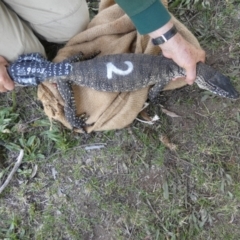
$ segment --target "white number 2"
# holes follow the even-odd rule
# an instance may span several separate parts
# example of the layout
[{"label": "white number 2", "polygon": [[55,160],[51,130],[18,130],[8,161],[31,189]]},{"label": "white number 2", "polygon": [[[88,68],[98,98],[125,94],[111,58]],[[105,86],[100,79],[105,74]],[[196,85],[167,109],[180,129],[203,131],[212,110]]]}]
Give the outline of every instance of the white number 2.
[{"label": "white number 2", "polygon": [[132,62],[128,61],[123,62],[128,66],[128,69],[126,70],[122,70],[118,68],[112,63],[111,62],[106,64],[107,68],[107,77],[108,79],[112,79],[113,75],[113,71],[116,74],[123,76],[125,76],[129,74],[133,71],[133,66]]}]

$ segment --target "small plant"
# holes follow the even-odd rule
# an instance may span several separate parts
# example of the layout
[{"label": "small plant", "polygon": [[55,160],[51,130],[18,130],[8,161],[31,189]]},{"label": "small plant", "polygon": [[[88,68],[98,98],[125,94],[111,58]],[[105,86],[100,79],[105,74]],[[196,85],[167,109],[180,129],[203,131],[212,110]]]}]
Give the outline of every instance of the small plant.
[{"label": "small plant", "polygon": [[76,141],[75,140],[71,135],[68,130],[59,130],[57,126],[54,125],[52,128],[52,129],[45,131],[42,133],[42,137],[44,134],[44,136],[52,141],[56,144],[56,148],[60,150],[65,151],[76,145]]},{"label": "small plant", "polygon": [[12,112],[12,108],[0,108],[0,139],[2,140],[6,140],[10,139],[12,135],[13,135],[15,130],[13,128],[16,123],[17,118],[18,120],[19,114],[15,113]]},{"label": "small plant", "polygon": [[13,213],[11,218],[8,224],[8,228],[4,229],[0,229],[0,235],[1,239],[11,240],[24,239],[25,231],[21,226],[20,219],[16,216]]}]

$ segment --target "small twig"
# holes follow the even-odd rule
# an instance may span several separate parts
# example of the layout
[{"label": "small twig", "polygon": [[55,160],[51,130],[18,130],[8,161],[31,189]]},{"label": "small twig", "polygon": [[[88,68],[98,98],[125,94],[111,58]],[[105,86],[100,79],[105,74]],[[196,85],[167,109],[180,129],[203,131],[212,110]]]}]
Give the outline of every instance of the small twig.
[{"label": "small twig", "polygon": [[192,22],[194,18],[196,18],[199,14],[200,16],[200,12],[197,13],[189,19],[187,19],[189,23],[189,25],[190,23],[192,27]]},{"label": "small twig", "polygon": [[220,137],[225,137],[225,136],[233,138],[240,140],[240,137],[235,136],[231,135],[227,135],[221,136],[217,135]]},{"label": "small twig", "polygon": [[19,155],[17,159],[17,161],[14,166],[12,170],[4,183],[0,188],[0,195],[6,187],[8,185],[12,178],[14,174],[18,169],[22,162],[23,157],[24,153],[24,152],[21,148]]},{"label": "small twig", "polygon": [[33,122],[42,118],[43,117],[38,117],[34,119],[32,119],[29,121],[22,124],[29,124]]},{"label": "small twig", "polygon": [[162,222],[157,213],[152,206],[149,200],[147,198],[146,200],[148,205],[152,211],[155,215],[156,217],[159,221],[160,226],[161,226],[168,235],[172,235],[161,222]]},{"label": "small twig", "polygon": [[157,218],[161,223],[161,220],[158,215],[157,213],[153,208],[149,200],[147,198],[146,200],[148,205]]},{"label": "small twig", "polygon": [[87,146],[86,145],[85,150],[89,151],[90,150],[98,149],[105,148],[105,145],[93,145],[91,146]]},{"label": "small twig", "polygon": [[[149,124],[150,125],[152,125],[156,122],[154,121],[148,121],[142,120],[138,118],[136,118],[136,120],[142,123]],[[159,120],[158,118],[157,120]]]},{"label": "small twig", "polygon": [[180,161],[187,165],[189,165],[193,167],[197,167],[192,163],[187,161],[181,158],[177,155],[178,156],[171,155],[174,159],[175,157],[175,161]]},{"label": "small twig", "polygon": [[[81,145],[68,149],[68,151],[71,150],[71,151],[74,150],[81,148],[84,148],[86,150],[85,148],[88,147],[93,146],[90,144],[85,144]],[[61,152],[60,150],[56,152],[46,158],[45,160],[48,161],[48,160],[56,155],[61,154],[62,150]],[[95,145],[99,145],[104,147],[105,145],[106,147],[107,143],[95,143]]]},{"label": "small twig", "polygon": [[208,118],[208,117],[197,112],[194,112],[197,114],[202,117]]}]

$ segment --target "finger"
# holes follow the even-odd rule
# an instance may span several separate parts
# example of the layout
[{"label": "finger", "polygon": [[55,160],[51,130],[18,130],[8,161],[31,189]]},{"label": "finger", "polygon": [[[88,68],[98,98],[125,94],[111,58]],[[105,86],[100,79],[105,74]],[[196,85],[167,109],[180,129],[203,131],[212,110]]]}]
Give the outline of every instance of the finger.
[{"label": "finger", "polygon": [[188,83],[187,84],[191,85],[195,82],[196,76],[196,65],[194,65],[188,68],[186,68],[186,80],[184,80]]},{"label": "finger", "polygon": [[1,92],[4,93],[2,92],[7,92],[7,90],[4,86],[0,85],[0,94]]},{"label": "finger", "polygon": [[202,50],[200,56],[199,57],[199,61],[204,63],[206,59],[206,55],[205,51]]},{"label": "finger", "polygon": [[7,90],[13,90],[15,86],[14,82],[13,81],[9,79],[9,80],[4,82],[4,88]]},{"label": "finger", "polygon": [[185,77],[181,76],[177,76],[173,78],[172,81],[181,80],[179,79],[184,79],[185,81]]},{"label": "finger", "polygon": [[57,83],[51,83],[54,88],[57,88]]}]

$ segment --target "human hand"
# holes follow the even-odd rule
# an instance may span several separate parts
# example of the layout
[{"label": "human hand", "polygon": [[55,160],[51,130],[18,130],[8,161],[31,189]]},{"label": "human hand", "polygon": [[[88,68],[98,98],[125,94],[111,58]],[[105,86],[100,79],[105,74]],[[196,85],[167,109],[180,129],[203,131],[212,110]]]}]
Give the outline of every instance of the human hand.
[{"label": "human hand", "polygon": [[[171,59],[181,67],[185,69],[186,71],[186,77],[185,81],[191,86],[194,82],[196,78],[196,64],[199,62],[204,62],[205,60],[205,52],[201,49],[197,48],[188,42],[178,33],[166,42],[160,45],[162,52],[164,56]],[[152,38],[155,38],[160,36],[168,31],[173,25],[171,22],[169,22],[161,28],[149,34]]]},{"label": "human hand", "polygon": [[1,56],[0,57],[0,92],[5,92],[9,90],[13,90],[15,85],[14,84],[14,83],[9,76],[6,68],[8,65],[8,61],[7,63],[6,59]]}]

